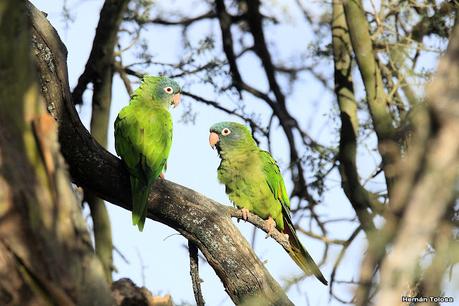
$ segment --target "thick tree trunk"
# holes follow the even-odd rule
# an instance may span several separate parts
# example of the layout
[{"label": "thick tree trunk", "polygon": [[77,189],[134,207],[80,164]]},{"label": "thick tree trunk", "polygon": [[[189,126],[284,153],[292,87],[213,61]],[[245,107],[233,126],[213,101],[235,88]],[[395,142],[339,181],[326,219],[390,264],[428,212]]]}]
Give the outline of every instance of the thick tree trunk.
[{"label": "thick tree trunk", "polygon": [[[457,201],[457,188],[459,180],[459,9],[457,9],[456,23],[451,34],[447,51],[440,59],[437,73],[427,88],[427,106],[420,110],[416,122],[414,136],[406,157],[401,164],[400,182],[394,186],[394,193],[390,204],[396,207],[404,207],[405,213],[394,235],[394,241],[391,252],[382,260],[380,288],[375,305],[404,305],[399,296],[406,294],[406,285],[414,286],[419,278],[419,267],[427,245],[431,243],[435,235],[442,235],[447,240],[452,233],[448,232],[451,215],[449,211]],[[435,257],[428,271],[435,273],[422,276],[427,292],[434,295],[440,293],[429,291],[441,282],[441,277],[450,262],[451,254],[457,251],[457,243],[451,242],[449,247],[437,240]],[[435,305],[438,303],[430,302],[426,305]]]},{"label": "thick tree trunk", "polygon": [[[105,148],[107,147],[108,137],[108,127],[110,114],[113,73],[114,52],[115,46],[118,41],[118,33],[124,12],[126,11],[129,0],[106,0],[102,9],[91,52],[84,71],[80,78],[75,91],[74,99],[80,99],[83,92],[87,85],[87,83],[83,85],[81,82],[92,82],[94,86],[92,101],[92,110],[90,126],[91,135]],[[103,264],[107,279],[111,282],[112,278],[113,265],[112,250],[113,249],[111,227],[110,221],[107,209],[103,200],[97,197],[89,191],[85,191],[85,199],[89,205],[93,222],[96,253]]]},{"label": "thick tree trunk", "polygon": [[8,0],[0,6],[0,103],[0,275],[0,305],[113,305],[109,286],[105,280],[102,267],[94,253],[86,226],[71,186],[64,161],[60,154],[57,139],[57,126],[54,120],[46,111],[40,95],[31,59],[30,48],[31,40],[45,54],[50,50],[30,35],[25,1]]},{"label": "thick tree trunk", "polygon": [[[356,305],[368,305],[371,299],[371,290],[377,286],[373,281],[376,269],[380,266],[380,278],[375,305],[403,305],[402,296],[415,297],[421,294],[425,297],[438,295],[441,287],[441,280],[447,267],[457,261],[455,257],[459,246],[453,238],[454,232],[451,225],[452,213],[456,201],[459,172],[459,15],[456,15],[456,23],[451,33],[448,49],[440,59],[438,69],[426,90],[426,101],[412,111],[412,127],[407,152],[401,161],[395,165],[399,173],[399,177],[393,186],[389,205],[384,215],[385,223],[382,229],[378,230],[369,244],[368,250],[364,258],[360,275],[360,284],[356,293]],[[429,245],[436,249],[430,266],[426,269],[422,257]],[[428,301],[425,305],[436,305],[437,303]]]}]

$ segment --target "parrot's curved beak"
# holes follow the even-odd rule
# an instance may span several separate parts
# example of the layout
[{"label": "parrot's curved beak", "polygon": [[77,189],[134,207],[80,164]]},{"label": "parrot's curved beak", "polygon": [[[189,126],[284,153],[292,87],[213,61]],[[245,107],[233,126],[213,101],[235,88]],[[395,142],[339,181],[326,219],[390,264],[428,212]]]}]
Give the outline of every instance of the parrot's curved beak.
[{"label": "parrot's curved beak", "polygon": [[173,97],[172,104],[175,109],[180,103],[180,99],[181,97],[180,93],[176,93],[178,94],[174,94]]},{"label": "parrot's curved beak", "polygon": [[215,149],[216,144],[219,142],[219,137],[217,133],[213,132],[211,132],[209,136],[209,143],[213,150],[214,149]]}]

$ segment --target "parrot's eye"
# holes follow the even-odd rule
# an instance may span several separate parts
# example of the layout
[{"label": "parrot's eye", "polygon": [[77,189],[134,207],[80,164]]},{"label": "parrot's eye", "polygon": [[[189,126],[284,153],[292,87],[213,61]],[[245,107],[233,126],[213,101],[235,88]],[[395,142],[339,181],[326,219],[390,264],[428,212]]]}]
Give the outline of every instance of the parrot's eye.
[{"label": "parrot's eye", "polygon": [[228,128],[224,128],[221,133],[223,136],[226,136],[230,134],[231,132]]},{"label": "parrot's eye", "polygon": [[173,88],[169,86],[167,87],[165,87],[164,90],[166,93],[171,94],[173,93]]}]

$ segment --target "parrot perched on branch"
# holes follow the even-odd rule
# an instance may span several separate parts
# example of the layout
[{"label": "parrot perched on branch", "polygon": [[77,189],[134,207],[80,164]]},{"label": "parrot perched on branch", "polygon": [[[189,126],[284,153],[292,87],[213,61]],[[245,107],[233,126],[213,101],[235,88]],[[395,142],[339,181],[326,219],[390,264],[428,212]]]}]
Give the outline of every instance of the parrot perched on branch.
[{"label": "parrot perched on branch", "polygon": [[269,152],[259,149],[248,128],[241,124],[233,122],[219,122],[210,128],[209,144],[218,150],[221,161],[218,171],[218,180],[226,186],[226,192],[233,203],[242,211],[243,219],[247,219],[248,213],[251,212],[266,220],[269,234],[276,228],[281,232],[287,235],[292,249],[288,254],[306,274],[316,276],[318,280],[327,286],[327,281],[312,258],[302,245],[297,236],[290,215],[290,205],[284,182],[277,164]]},{"label": "parrot perched on branch", "polygon": [[132,197],[132,219],[133,225],[137,225],[139,230],[142,231],[145,223],[147,208],[147,200],[150,188],[158,176],[163,176],[172,141],[172,120],[169,110],[170,106],[176,107],[180,101],[180,86],[174,81],[166,77],[144,76],[141,85],[134,91],[129,104],[120,111],[114,125],[115,131],[115,147],[117,154],[121,157],[129,171]]}]

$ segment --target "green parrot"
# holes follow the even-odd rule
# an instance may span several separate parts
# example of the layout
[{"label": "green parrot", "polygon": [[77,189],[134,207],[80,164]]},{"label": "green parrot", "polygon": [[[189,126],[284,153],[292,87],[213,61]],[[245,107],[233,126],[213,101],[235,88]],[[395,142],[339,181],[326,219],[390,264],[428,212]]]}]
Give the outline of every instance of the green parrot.
[{"label": "green parrot", "polygon": [[221,161],[218,171],[218,180],[226,186],[226,192],[233,203],[242,211],[243,219],[247,220],[248,213],[251,212],[266,220],[269,234],[276,228],[281,232],[287,235],[292,249],[289,253],[291,257],[306,274],[310,275],[314,274],[323,284],[327,285],[327,281],[312,258],[299,241],[290,216],[290,205],[283,179],[278,166],[269,152],[259,149],[248,128],[241,124],[233,122],[221,122],[213,125],[210,129],[209,144],[218,151]]},{"label": "green parrot", "polygon": [[147,199],[151,185],[159,176],[163,177],[162,173],[165,169],[172,142],[172,121],[169,109],[171,105],[175,107],[180,103],[180,86],[174,81],[164,76],[145,76],[141,84],[134,92],[128,105],[121,110],[114,124],[115,144],[116,152],[123,160],[130,174],[130,178],[132,198],[132,225],[137,225],[139,230],[142,231],[145,223],[147,208]]}]

